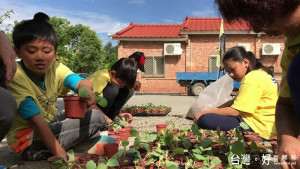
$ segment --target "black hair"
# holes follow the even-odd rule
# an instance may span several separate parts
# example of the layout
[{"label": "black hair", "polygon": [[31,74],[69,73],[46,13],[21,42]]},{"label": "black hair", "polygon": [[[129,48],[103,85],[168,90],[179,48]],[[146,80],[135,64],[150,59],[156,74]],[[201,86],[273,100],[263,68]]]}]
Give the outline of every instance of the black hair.
[{"label": "black hair", "polygon": [[112,66],[110,70],[114,70],[116,73],[115,77],[120,79],[126,82],[126,84],[129,88],[133,88],[134,84],[136,80],[137,72],[136,67],[137,67],[135,62],[132,60],[128,58],[121,58]]},{"label": "black hair", "polygon": [[58,41],[59,43],[58,37],[55,31],[51,25],[47,22],[39,20],[25,20],[15,26],[12,34],[13,42],[16,48],[18,49],[25,43],[30,42],[34,40],[39,39],[43,40],[43,41],[51,43],[55,48],[56,51],[58,45]]},{"label": "black hair", "polygon": [[255,55],[250,51],[247,52],[244,47],[237,46],[231,47],[233,48],[228,49],[224,55],[222,62],[224,63],[226,60],[230,60],[242,63],[245,58],[249,60],[250,63],[247,70],[246,74],[253,70],[260,69],[264,70],[266,72],[272,76],[272,77],[274,76],[271,70],[267,67],[263,65],[260,59],[256,59]]},{"label": "black hair", "polygon": [[35,14],[33,18],[33,20],[39,20],[48,22],[50,19],[48,15],[42,12],[39,12]]},{"label": "black hair", "polygon": [[137,51],[133,53],[129,56],[130,59],[134,59],[138,62],[140,60],[136,60],[139,59],[143,56],[141,55],[144,55],[144,53],[139,51]]},{"label": "black hair", "polygon": [[275,16],[287,16],[295,11],[300,4],[300,0],[215,0],[215,2],[218,6],[221,14],[226,20],[230,22],[234,21],[245,20],[249,22],[253,26],[269,26],[273,23]]}]

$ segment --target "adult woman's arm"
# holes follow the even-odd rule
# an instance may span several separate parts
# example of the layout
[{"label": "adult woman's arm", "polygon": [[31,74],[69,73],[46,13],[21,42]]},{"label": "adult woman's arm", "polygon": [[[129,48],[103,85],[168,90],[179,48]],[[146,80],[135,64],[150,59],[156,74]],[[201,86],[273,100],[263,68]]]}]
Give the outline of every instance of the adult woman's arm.
[{"label": "adult woman's arm", "polygon": [[6,67],[5,82],[5,84],[7,87],[12,80],[14,76],[16,71],[16,67],[15,54],[12,47],[10,42],[9,40],[3,31],[0,31],[0,61],[1,59]]},{"label": "adult woman's arm", "polygon": [[[280,97],[279,98],[276,105],[276,116],[275,121],[278,138],[279,146],[279,157],[283,156],[281,155],[286,155],[288,159],[280,158],[278,159],[283,163],[281,164],[285,164],[285,162],[296,162],[295,165],[290,165],[290,168],[300,168],[300,142],[297,138],[299,135],[299,131],[300,127],[299,123],[298,118],[294,109],[290,98],[286,98]],[[287,165],[283,165],[281,166],[285,169],[289,168],[289,166]],[[291,158],[294,157],[296,158]]]}]

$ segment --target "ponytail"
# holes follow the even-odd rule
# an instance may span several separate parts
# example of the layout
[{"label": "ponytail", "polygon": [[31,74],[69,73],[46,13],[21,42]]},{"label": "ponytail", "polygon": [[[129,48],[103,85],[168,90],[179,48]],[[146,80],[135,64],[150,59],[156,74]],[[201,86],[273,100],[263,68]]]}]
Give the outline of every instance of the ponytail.
[{"label": "ponytail", "polygon": [[263,65],[262,64],[261,59],[256,59],[255,55],[250,51],[247,52],[243,47],[237,46],[235,46],[227,50],[223,58],[223,63],[227,60],[231,59],[232,61],[241,62],[242,62],[244,58],[245,58],[249,60],[249,66],[247,70],[246,74],[252,71],[253,70],[261,69],[268,73],[269,74],[273,77],[274,77],[273,73],[271,69]]}]

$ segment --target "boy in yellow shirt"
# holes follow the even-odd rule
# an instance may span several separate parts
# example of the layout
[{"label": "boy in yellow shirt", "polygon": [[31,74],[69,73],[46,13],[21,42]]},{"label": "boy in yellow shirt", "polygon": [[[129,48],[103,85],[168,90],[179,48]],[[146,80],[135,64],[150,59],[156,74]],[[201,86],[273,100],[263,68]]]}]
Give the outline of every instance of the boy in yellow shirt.
[{"label": "boy in yellow shirt", "polygon": [[[63,115],[57,116],[57,109],[56,102],[58,95],[63,94],[66,88],[77,91],[81,88],[87,88],[89,93],[93,95],[93,87],[90,81],[84,80],[70,70],[69,68],[55,60],[57,45],[58,47],[58,38],[56,33],[50,24],[44,21],[36,20],[26,20],[17,25],[13,31],[13,40],[15,47],[15,52],[21,60],[17,65],[17,71],[13,80],[8,89],[16,99],[17,105],[17,114],[14,120],[12,127],[7,136],[8,145],[12,147],[16,153],[21,153],[24,160],[39,160],[47,158],[45,155],[52,155],[66,157],[66,150],[95,134],[98,131],[106,127],[106,118],[103,113],[96,110],[91,110],[87,111],[83,119],[67,119]],[[96,104],[95,98],[91,96],[88,100],[88,105]],[[51,153],[44,153],[46,148]]]}]

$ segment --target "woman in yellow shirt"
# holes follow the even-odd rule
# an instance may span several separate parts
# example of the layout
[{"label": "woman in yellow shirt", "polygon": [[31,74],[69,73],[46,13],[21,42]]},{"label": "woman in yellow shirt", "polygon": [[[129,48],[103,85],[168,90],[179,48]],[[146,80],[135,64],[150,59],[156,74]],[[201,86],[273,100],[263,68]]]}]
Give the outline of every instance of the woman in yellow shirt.
[{"label": "woman in yellow shirt", "polygon": [[199,112],[195,116],[194,120],[200,128],[211,129],[215,129],[219,126],[221,130],[226,131],[239,126],[239,122],[246,122],[252,130],[260,134],[260,136],[266,139],[271,139],[272,136],[276,135],[275,124],[275,108],[278,95],[277,82],[273,77],[271,72],[257,60],[252,52],[248,52],[242,47],[235,46],[229,49],[225,54],[223,60],[224,67],[228,72],[229,75],[232,79],[241,83],[238,95],[235,98],[216,108]]}]

